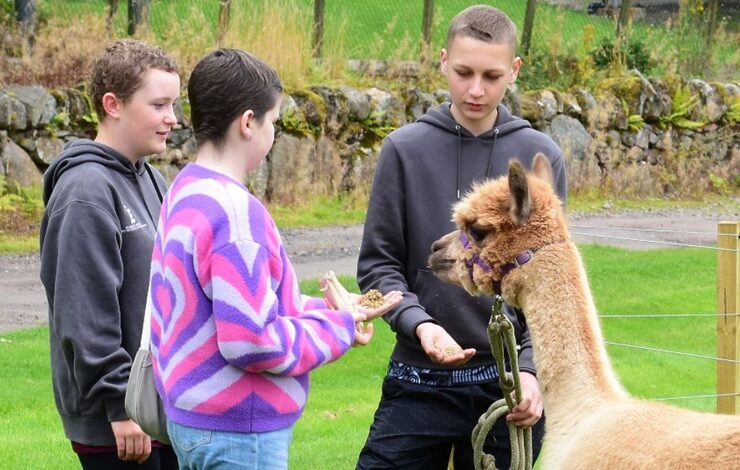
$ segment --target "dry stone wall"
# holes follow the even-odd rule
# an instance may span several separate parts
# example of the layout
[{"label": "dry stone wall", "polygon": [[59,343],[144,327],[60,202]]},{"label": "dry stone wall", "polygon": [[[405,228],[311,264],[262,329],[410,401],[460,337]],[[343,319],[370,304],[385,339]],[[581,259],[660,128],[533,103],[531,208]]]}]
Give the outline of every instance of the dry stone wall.
[{"label": "dry stone wall", "polygon": [[[740,171],[740,86],[736,83],[708,83],[697,80],[647,78],[635,71],[621,78],[602,81],[592,90],[577,88],[566,91],[550,89],[521,92],[511,88],[504,101],[514,113],[528,119],[534,127],[550,135],[565,152],[571,190],[589,190],[597,187],[635,195],[669,195],[673,193],[718,189],[718,183],[737,188]],[[259,198],[289,204],[314,196],[369,191],[383,137],[394,129],[418,118],[430,107],[450,99],[446,90],[427,91],[414,88],[397,93],[377,88],[366,89],[318,86],[285,94],[274,146],[263,165],[245,182]],[[67,142],[79,138],[94,138],[96,119],[88,97],[82,89],[51,90],[38,86],[13,86],[0,89],[0,174],[10,186],[40,185],[43,172]],[[196,147],[186,114],[177,109],[178,124],[170,136],[167,152],[151,159],[170,180],[193,157]]]}]

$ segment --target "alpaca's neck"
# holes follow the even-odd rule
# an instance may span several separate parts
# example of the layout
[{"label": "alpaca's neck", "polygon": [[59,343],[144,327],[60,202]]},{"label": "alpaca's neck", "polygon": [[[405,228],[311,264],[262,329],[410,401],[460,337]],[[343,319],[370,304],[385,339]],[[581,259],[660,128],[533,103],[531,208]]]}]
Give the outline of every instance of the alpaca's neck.
[{"label": "alpaca's neck", "polygon": [[546,247],[539,251],[531,262],[511,273],[504,287],[504,296],[513,295],[513,299],[523,310],[532,339],[535,364],[538,371],[538,378],[544,397],[548,421],[562,422],[577,409],[582,416],[583,410],[603,402],[626,396],[615,375],[607,357],[596,312],[579,254],[572,243],[563,242]]}]

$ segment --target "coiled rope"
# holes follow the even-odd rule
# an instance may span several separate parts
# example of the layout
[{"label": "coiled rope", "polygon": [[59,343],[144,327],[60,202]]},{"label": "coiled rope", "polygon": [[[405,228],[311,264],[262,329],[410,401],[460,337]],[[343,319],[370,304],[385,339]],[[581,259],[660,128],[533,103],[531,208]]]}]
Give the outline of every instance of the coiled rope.
[{"label": "coiled rope", "polygon": [[[491,319],[488,326],[488,333],[492,351],[499,373],[499,382],[504,398],[494,402],[480,418],[472,433],[472,443],[474,455],[474,465],[476,470],[496,470],[495,459],[492,455],[484,452],[483,447],[485,440],[498,418],[507,414],[522,398],[518,361],[513,325],[503,313],[503,298],[499,295],[495,295]],[[532,433],[531,428],[523,429],[511,423],[507,423],[510,438],[511,454],[511,461],[510,470],[531,470],[533,465],[532,452]],[[511,371],[506,371],[505,352],[511,360]]]}]

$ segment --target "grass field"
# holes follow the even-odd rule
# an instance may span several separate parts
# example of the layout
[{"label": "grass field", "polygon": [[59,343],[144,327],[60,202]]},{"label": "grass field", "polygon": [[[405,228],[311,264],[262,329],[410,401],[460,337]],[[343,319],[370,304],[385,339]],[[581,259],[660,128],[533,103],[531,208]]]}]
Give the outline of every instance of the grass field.
[{"label": "grass field", "polygon": [[[353,469],[356,456],[363,443],[379,398],[381,382],[393,343],[393,335],[384,323],[376,321],[376,335],[369,347],[352,349],[343,359],[312,372],[312,387],[307,409],[296,427],[289,466],[296,469]],[[716,254],[709,250],[688,249],[633,251],[590,245],[580,247],[599,312],[610,314],[712,313],[715,309]],[[48,332],[45,327],[0,335],[0,425],[4,438],[0,442],[0,468],[67,469],[77,468],[76,460],[63,436],[51,393],[48,353]],[[635,395],[648,398],[661,398],[715,393],[715,362],[609,346],[609,354],[623,383]],[[689,318],[604,318],[602,325],[607,340],[711,356],[715,355],[715,319],[711,317]],[[714,411],[715,399],[693,399],[670,402],[676,405],[706,411]],[[318,281],[302,282],[302,292],[318,295]],[[341,281],[356,291],[354,279],[344,277]]]}]

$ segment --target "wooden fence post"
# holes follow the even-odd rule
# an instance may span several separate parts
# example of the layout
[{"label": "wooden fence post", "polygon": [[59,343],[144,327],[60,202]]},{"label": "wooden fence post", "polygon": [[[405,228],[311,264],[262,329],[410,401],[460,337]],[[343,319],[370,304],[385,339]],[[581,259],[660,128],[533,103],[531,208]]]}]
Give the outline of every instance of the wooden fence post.
[{"label": "wooden fence post", "polygon": [[430,56],[431,42],[434,11],[434,0],[424,0],[422,24],[422,33],[421,56],[421,62],[425,65],[429,64]]},{"label": "wooden fence post", "polygon": [[148,25],[149,18],[148,18],[150,2],[152,0],[128,0],[128,26],[127,30],[129,35],[133,36],[139,27]]},{"label": "wooden fence post", "polygon": [[616,36],[617,40],[620,45],[623,43],[624,35],[627,29],[628,25],[630,21],[630,11],[632,0],[622,0],[619,12],[617,23],[616,32]]},{"label": "wooden fence post", "polygon": [[231,8],[232,0],[220,0],[220,4],[218,22],[218,32],[217,43],[219,47],[223,47],[223,42],[229,27],[230,20]]},{"label": "wooden fence post", "polygon": [[527,0],[526,8],[521,40],[521,56],[528,56],[531,47],[532,33],[535,17],[537,0]]},{"label": "wooden fence post", "polygon": [[740,310],[740,252],[738,252],[740,234],[740,222],[720,222],[718,226],[718,266],[717,299],[717,358],[735,362],[717,361],[717,395],[727,395],[717,397],[717,413],[735,415],[740,415],[740,356],[740,318],[738,314]]},{"label": "wooden fence post", "polygon": [[319,60],[322,56],[324,29],[325,0],[314,0],[313,36],[313,57]]}]

